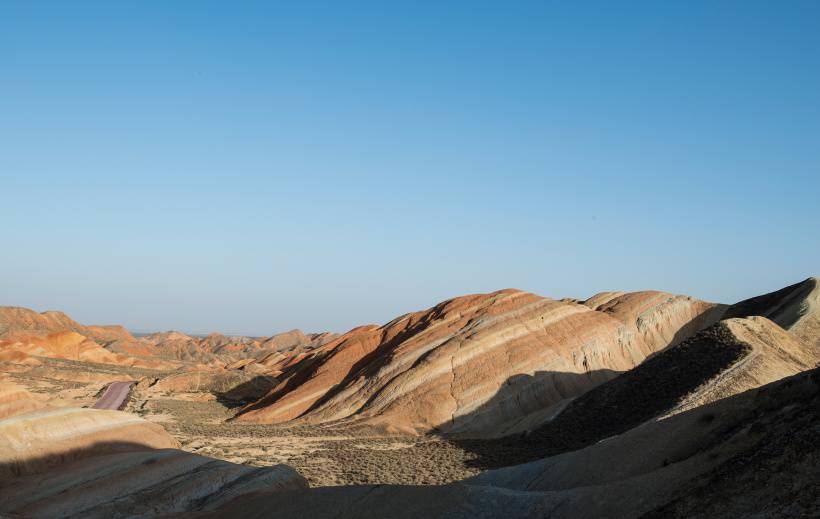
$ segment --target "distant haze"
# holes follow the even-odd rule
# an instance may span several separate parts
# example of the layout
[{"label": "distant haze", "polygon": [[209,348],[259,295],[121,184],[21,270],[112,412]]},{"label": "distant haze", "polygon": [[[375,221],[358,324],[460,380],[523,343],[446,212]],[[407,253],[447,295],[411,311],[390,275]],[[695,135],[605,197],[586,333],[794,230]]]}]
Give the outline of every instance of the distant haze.
[{"label": "distant haze", "polygon": [[612,2],[422,3],[202,3],[9,3],[0,18],[0,237],[0,304],[62,310],[83,323],[120,323],[133,330],[266,335],[291,329],[344,331],[357,324],[378,323],[457,295],[514,287],[553,297],[587,297],[601,290],[659,289],[726,303],[774,290],[820,272],[820,2]]}]

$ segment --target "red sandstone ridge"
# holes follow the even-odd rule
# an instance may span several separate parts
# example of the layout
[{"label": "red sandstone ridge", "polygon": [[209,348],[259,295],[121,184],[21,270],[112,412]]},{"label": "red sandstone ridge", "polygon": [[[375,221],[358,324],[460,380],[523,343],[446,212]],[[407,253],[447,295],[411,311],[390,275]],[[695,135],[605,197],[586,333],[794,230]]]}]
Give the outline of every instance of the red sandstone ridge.
[{"label": "red sandstone ridge", "polygon": [[653,353],[683,339],[719,319],[724,307],[683,296],[654,292],[598,295],[585,304],[554,300],[510,288],[494,293],[465,296],[445,301],[427,310],[404,315],[381,327],[373,325],[357,328],[310,353],[306,358],[283,373],[281,382],[264,398],[240,411],[238,420],[273,424],[295,419],[310,423],[344,420],[361,422],[398,430],[421,432],[434,429],[475,434],[498,434],[521,421],[542,413],[633,367]]},{"label": "red sandstone ridge", "polygon": [[150,351],[146,350],[128,331],[119,326],[83,326],[61,312],[51,311],[39,313],[29,309],[17,307],[0,307],[0,360],[11,360],[21,355],[37,357],[51,357],[79,361],[151,368],[167,367],[166,363],[153,359],[132,357],[129,353],[150,355]]},{"label": "red sandstone ridge", "polygon": [[[161,369],[178,367],[184,363],[199,364],[201,368],[219,368],[240,362],[241,367],[251,366],[248,371],[266,372],[282,357],[291,357],[303,351],[312,350],[333,339],[336,335],[327,333],[307,334],[295,330],[267,337],[227,336],[215,332],[205,337],[195,337],[173,331],[152,334],[144,337],[135,337],[122,326],[84,326],[61,312],[51,311],[40,313],[21,307],[0,307],[0,361],[11,361],[22,356],[51,357],[82,361]],[[271,354],[277,354],[277,360],[270,359]]]},{"label": "red sandstone ridge", "polygon": [[133,342],[137,340],[124,327],[116,325],[107,326],[95,325],[85,326],[75,321],[63,312],[55,311],[49,311],[38,313],[27,308],[17,307],[0,306],[0,339],[13,340],[19,337],[41,336],[57,332],[75,332],[103,345],[107,345],[119,342]]},{"label": "red sandstone ridge", "polygon": [[15,334],[13,340],[0,340],[0,352],[3,358],[7,356],[23,354],[27,356],[58,358],[96,363],[153,368],[165,366],[162,362],[148,359],[139,359],[111,351],[83,335],[72,331],[51,332],[45,335],[35,335],[27,336],[20,334]]}]

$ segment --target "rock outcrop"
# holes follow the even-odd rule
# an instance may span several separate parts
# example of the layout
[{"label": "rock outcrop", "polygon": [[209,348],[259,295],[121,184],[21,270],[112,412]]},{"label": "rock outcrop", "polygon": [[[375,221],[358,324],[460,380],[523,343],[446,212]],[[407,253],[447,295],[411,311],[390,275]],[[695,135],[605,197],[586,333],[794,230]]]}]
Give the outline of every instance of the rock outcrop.
[{"label": "rock outcrop", "polygon": [[585,304],[551,299],[511,289],[488,294],[465,296],[446,301],[430,309],[402,316],[381,327],[374,325],[359,327],[316,349],[281,376],[282,381],[266,397],[240,411],[238,420],[273,423],[296,419],[309,423],[345,420],[397,430],[417,432],[436,430],[454,433],[499,434],[520,421],[566,401],[642,362],[645,358],[719,319],[724,307],[681,296],[655,292],[598,295]]}]

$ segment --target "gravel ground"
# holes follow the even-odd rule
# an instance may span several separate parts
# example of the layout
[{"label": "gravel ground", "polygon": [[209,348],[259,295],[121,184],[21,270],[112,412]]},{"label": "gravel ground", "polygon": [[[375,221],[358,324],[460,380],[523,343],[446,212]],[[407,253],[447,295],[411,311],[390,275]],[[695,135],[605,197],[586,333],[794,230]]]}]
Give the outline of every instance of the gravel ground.
[{"label": "gravel ground", "polygon": [[306,477],[312,486],[324,486],[362,484],[440,484],[454,481],[477,474],[479,470],[468,465],[473,455],[450,442],[434,437],[386,436],[378,432],[366,429],[248,424],[224,421],[232,416],[231,411],[216,401],[203,402],[163,399],[138,402],[133,409],[147,419],[159,422],[181,442],[184,450],[237,463],[262,466],[283,462],[293,467]]}]

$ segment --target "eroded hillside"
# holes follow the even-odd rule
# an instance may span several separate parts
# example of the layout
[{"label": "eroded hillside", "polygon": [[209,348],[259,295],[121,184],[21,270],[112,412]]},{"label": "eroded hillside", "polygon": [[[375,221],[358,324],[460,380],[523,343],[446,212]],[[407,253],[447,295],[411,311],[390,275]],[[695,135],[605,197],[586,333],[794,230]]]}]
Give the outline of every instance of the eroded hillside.
[{"label": "eroded hillside", "polygon": [[[0,459],[0,513],[29,517],[149,517],[176,512],[267,517],[273,511],[283,517],[477,516],[496,517],[745,517],[764,509],[770,518],[793,512],[809,517],[818,510],[816,416],[818,392],[817,279],[728,306],[661,292],[603,292],[586,300],[556,300],[517,290],[457,297],[382,325],[364,325],[344,334],[305,334],[297,330],[262,338],[212,334],[201,338],[170,331],[137,338],[119,326],[84,326],[58,312],[39,313],[15,307],[0,308]],[[114,387],[125,411],[89,409],[107,401]]]},{"label": "eroded hillside", "polygon": [[402,316],[381,327],[371,326],[358,328],[329,343],[284,375],[282,382],[263,399],[241,410],[237,419],[257,423],[279,423],[287,421],[315,424],[342,421],[383,427],[388,430],[412,432],[436,431],[496,435],[541,419],[553,408],[640,363],[649,355],[679,341],[718,319],[724,307],[681,296],[655,292],[610,295],[605,302],[588,305],[550,299],[514,289],[453,299],[426,310]]}]

